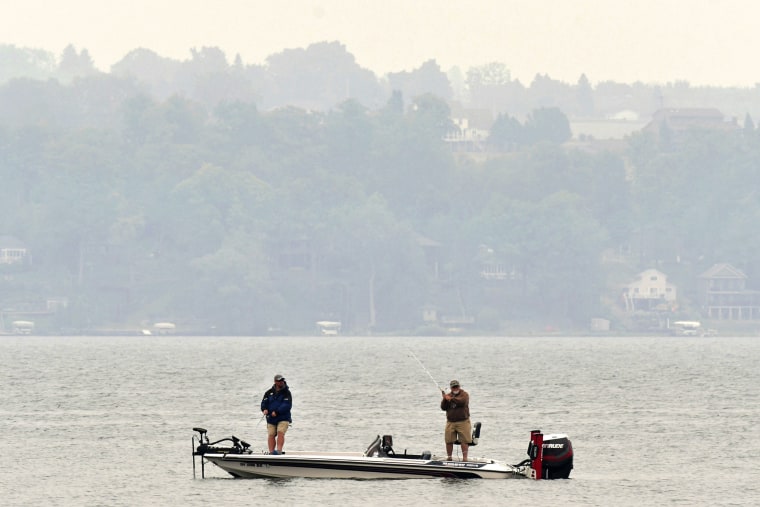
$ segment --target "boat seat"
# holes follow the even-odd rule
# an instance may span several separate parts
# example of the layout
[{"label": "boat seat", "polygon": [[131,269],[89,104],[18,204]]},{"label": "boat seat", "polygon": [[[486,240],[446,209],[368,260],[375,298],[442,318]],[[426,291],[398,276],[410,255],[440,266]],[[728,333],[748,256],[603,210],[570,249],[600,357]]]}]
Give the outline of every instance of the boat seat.
[{"label": "boat seat", "polygon": [[363,456],[378,456],[382,455],[381,449],[382,441],[381,437],[378,435],[372,443],[368,447]]}]

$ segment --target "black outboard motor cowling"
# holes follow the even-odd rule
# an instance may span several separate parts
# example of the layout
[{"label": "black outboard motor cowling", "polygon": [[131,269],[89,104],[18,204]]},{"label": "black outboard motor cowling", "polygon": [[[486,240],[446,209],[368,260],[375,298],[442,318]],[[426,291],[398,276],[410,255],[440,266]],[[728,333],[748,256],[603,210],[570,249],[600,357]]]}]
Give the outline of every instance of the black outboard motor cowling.
[{"label": "black outboard motor cowling", "polygon": [[531,434],[531,439],[527,452],[529,458],[520,465],[528,464],[530,468],[528,476],[534,479],[568,479],[573,466],[573,451],[571,442],[566,434],[551,434],[544,436],[540,430],[533,430]]},{"label": "black outboard motor cowling", "polygon": [[543,446],[543,478],[548,479],[565,479],[569,478],[570,473],[573,468],[573,451],[571,442],[567,435],[562,434],[544,435]]}]

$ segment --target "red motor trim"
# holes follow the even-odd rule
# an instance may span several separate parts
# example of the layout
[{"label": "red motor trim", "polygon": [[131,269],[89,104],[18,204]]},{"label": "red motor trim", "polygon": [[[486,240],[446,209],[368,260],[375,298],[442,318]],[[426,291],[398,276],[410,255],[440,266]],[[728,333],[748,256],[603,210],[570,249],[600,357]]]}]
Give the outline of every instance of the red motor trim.
[{"label": "red motor trim", "polygon": [[540,430],[533,430],[531,433],[531,439],[533,452],[533,456],[531,456],[531,468],[533,472],[531,477],[539,481],[542,477],[543,471],[543,435]]}]

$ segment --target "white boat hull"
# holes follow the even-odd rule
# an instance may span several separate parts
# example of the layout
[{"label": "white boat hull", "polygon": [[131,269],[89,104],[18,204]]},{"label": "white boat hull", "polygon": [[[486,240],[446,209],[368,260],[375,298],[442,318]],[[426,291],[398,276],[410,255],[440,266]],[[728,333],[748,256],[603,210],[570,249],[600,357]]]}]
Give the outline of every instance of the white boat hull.
[{"label": "white boat hull", "polygon": [[477,460],[465,462],[440,460],[435,458],[425,459],[368,456],[358,453],[346,453],[324,454],[303,452],[278,455],[262,454],[205,454],[204,458],[234,476],[242,478],[270,477],[279,478],[297,477],[312,478],[369,479],[401,479],[441,477],[446,478],[476,478],[497,479],[525,477],[525,467],[516,467],[491,460]]},{"label": "white boat hull", "polygon": [[[573,466],[573,454],[571,442],[564,434],[548,435],[546,441],[541,430],[531,430],[531,440],[528,450],[528,458],[516,465],[484,458],[473,458],[471,454],[469,461],[455,461],[434,456],[428,450],[419,454],[397,453],[392,448],[393,439],[391,435],[377,436],[364,453],[350,452],[289,452],[282,454],[272,454],[262,451],[253,453],[249,444],[233,435],[211,442],[205,428],[195,427],[198,437],[193,437],[193,471],[195,476],[197,455],[201,457],[201,477],[205,477],[205,464],[211,462],[234,477],[243,478],[314,478],[353,479],[475,478],[490,479],[527,478],[538,479],[568,479]],[[476,429],[473,433],[473,446],[479,434],[480,423],[476,423]]]}]

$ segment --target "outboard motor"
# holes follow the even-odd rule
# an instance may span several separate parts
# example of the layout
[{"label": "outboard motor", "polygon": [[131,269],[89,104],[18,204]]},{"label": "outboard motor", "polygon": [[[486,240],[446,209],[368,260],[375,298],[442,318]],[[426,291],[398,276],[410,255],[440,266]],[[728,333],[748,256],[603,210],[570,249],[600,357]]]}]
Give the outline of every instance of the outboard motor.
[{"label": "outboard motor", "polygon": [[531,472],[530,477],[536,479],[568,479],[573,466],[573,454],[572,445],[567,435],[563,434],[553,434],[544,436],[540,430],[533,430],[531,434],[531,439],[528,450]]},{"label": "outboard motor", "polygon": [[552,434],[544,437],[543,446],[543,460],[544,478],[551,479],[568,479],[573,468],[573,451],[571,442],[566,434]]}]

